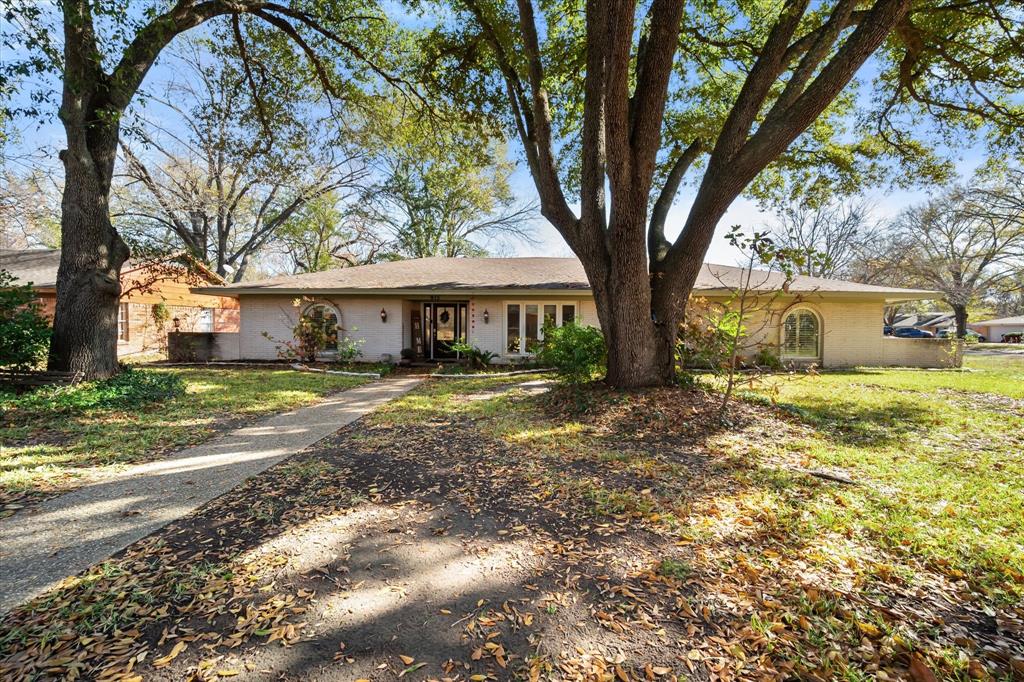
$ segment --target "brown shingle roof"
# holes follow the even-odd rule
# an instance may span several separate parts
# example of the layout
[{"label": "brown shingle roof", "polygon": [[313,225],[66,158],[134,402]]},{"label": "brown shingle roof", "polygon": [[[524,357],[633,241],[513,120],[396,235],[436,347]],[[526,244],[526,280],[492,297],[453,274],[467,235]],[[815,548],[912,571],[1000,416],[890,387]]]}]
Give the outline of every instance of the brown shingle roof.
[{"label": "brown shingle roof", "polygon": [[[238,283],[223,287],[209,287],[195,290],[201,293],[217,293],[222,295],[287,293],[292,294],[382,292],[405,290],[430,292],[449,291],[526,290],[591,290],[580,260],[573,258],[445,258],[435,257],[396,261]],[[925,298],[934,297],[936,292],[875,286],[844,281],[797,276],[787,289],[792,293],[858,293]],[[739,287],[744,270],[736,267],[705,264],[696,282],[696,290],[708,292]],[[780,289],[786,280],[782,274],[756,271],[750,281],[752,288],[768,291]]]},{"label": "brown shingle roof", "polygon": [[60,250],[48,249],[27,249],[23,250],[0,250],[0,269],[7,270],[21,283],[32,283],[35,287],[50,288],[55,286],[60,257]]},{"label": "brown shingle roof", "polygon": [[[61,249],[28,249],[14,250],[0,249],[0,269],[9,271],[19,283],[32,283],[36,289],[55,289],[61,253]],[[200,262],[184,253],[161,257],[161,262],[177,262],[203,275],[212,283],[223,283],[223,279]],[[122,276],[146,264],[146,259],[140,262],[129,260],[124,263],[121,270]]]}]

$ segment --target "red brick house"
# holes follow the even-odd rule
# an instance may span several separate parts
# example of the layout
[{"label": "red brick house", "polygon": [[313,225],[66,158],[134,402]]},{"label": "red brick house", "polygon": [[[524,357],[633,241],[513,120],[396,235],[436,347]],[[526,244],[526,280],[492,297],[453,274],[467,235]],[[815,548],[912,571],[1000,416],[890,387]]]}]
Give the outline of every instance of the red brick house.
[{"label": "red brick house", "polygon": [[[183,256],[175,256],[162,259],[126,262],[122,269],[121,280],[123,294],[120,301],[118,356],[165,350],[167,333],[176,327],[183,331],[237,332],[239,324],[239,305],[237,299],[231,297],[191,293],[190,287],[206,285],[224,285],[223,279],[198,262]],[[45,313],[52,321],[56,299],[56,282],[61,250],[49,249],[26,249],[22,250],[0,250],[0,268],[9,272],[21,283],[32,283]]]}]

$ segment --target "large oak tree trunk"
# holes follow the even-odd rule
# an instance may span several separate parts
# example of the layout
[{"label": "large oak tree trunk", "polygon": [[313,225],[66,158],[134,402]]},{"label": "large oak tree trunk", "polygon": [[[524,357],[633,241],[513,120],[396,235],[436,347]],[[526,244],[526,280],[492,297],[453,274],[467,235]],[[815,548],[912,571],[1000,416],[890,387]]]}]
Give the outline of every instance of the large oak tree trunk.
[{"label": "large oak tree trunk", "polygon": [[658,287],[649,287],[650,278],[644,261],[640,261],[635,268],[622,269],[612,268],[605,280],[599,285],[593,286],[593,292],[607,348],[607,383],[620,388],[632,388],[672,385],[675,381],[675,354],[681,310],[676,306],[662,305],[656,300],[653,305],[650,294],[654,292],[657,300]]},{"label": "large oak tree trunk", "polygon": [[90,99],[98,97],[96,93],[84,93],[80,90],[66,93],[61,112],[69,146],[59,154],[65,168],[65,185],[62,203],[61,230],[61,256],[56,285],[57,295],[54,322],[48,365],[51,370],[83,372],[88,378],[105,378],[117,373],[118,300],[120,293],[120,268],[129,256],[129,249],[111,225],[108,202],[119,133],[118,123],[104,120],[99,107],[89,105]]},{"label": "large oak tree trunk", "polygon": [[[681,307],[669,304],[669,298],[658,298],[662,289],[649,271],[645,243],[634,239],[622,238],[612,243],[590,244],[578,251],[590,281],[607,349],[607,383],[620,389],[670,385],[675,381],[675,349]],[[646,206],[642,200],[613,205],[608,228],[609,234],[643,234],[647,219]],[[623,204],[632,206],[634,210],[620,210]]]}]

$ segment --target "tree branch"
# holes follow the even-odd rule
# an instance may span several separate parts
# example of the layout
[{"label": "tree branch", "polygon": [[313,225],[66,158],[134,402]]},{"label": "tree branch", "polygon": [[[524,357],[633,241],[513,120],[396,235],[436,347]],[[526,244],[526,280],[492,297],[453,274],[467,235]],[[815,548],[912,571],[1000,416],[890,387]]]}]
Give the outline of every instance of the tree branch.
[{"label": "tree branch", "polygon": [[648,230],[648,245],[649,257],[652,262],[660,262],[665,258],[671,245],[665,237],[665,224],[667,217],[685,173],[703,150],[702,142],[698,139],[693,141],[686,149],[681,152],[673,164],[663,186],[653,207]]}]

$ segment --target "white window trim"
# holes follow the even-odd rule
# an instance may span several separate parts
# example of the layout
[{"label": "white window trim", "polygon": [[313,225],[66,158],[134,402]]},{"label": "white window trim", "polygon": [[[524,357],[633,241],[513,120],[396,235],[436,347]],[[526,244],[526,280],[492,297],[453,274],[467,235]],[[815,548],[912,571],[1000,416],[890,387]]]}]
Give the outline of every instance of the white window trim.
[{"label": "white window trim", "polygon": [[[502,302],[502,311],[504,331],[503,336],[502,355],[516,357],[528,357],[534,354],[524,350],[525,337],[523,333],[525,324],[525,305],[538,305],[538,342],[543,341],[544,314],[543,307],[547,305],[556,305],[556,326],[563,326],[563,306],[572,305],[575,311],[574,320],[579,323],[581,316],[581,307],[579,301],[575,300],[507,300]],[[520,306],[520,336],[519,351],[513,352],[508,350],[509,342],[508,309],[511,304]]]},{"label": "white window trim", "polygon": [[[320,307],[328,309],[335,314],[336,324],[335,328],[338,338],[337,342],[340,343],[341,319],[341,315],[339,309],[334,305],[328,302],[314,301],[301,310],[300,316],[304,317],[315,308]],[[337,349],[331,350],[325,349],[319,353],[319,357],[326,358],[334,358],[337,354]]]},{"label": "white window trim", "polygon": [[[130,327],[130,303],[126,301],[118,301],[118,323],[119,325],[117,339],[117,344],[125,345],[131,342],[132,335]],[[124,334],[122,336],[121,329],[123,323]]]},{"label": "white window trim", "polygon": [[[784,311],[779,328],[779,358],[783,360],[811,362],[822,359],[823,351],[823,346],[824,324],[822,315],[812,307],[804,305],[796,305]],[[803,312],[807,312],[813,315],[816,319],[818,324],[816,350],[816,354],[812,357],[797,355],[787,355],[785,352],[785,327],[786,321],[790,315],[795,315]]]}]

